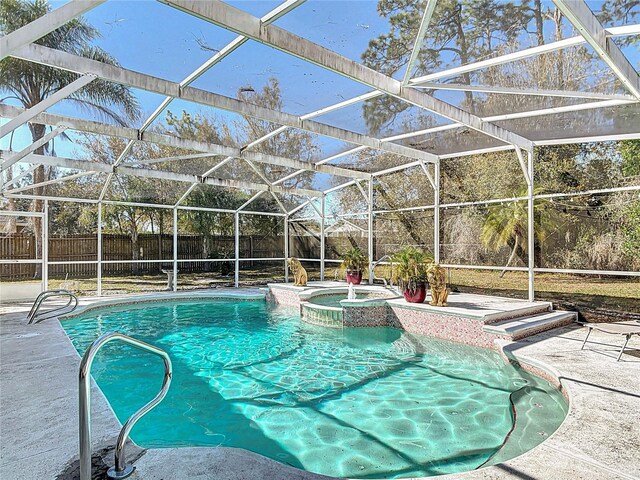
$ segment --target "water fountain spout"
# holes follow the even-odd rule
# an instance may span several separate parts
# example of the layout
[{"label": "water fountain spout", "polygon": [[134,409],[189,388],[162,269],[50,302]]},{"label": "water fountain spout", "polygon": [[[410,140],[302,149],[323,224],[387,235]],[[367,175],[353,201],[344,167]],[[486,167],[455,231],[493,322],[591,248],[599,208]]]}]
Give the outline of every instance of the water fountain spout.
[{"label": "water fountain spout", "polygon": [[348,300],[352,300],[356,299],[356,293],[352,282],[349,283],[348,292]]}]

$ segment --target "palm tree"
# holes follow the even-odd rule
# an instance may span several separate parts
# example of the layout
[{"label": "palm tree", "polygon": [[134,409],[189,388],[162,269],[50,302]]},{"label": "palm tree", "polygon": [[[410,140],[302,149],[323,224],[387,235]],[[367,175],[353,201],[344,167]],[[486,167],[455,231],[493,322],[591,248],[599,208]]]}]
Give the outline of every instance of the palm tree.
[{"label": "palm tree", "polygon": [[[0,93],[9,94],[0,100],[3,102],[9,99],[17,100],[24,108],[31,108],[78,78],[78,74],[13,58],[6,58],[0,62]],[[127,87],[99,80],[95,80],[65,99],[85,110],[96,113],[103,119],[125,125],[139,118],[139,109],[138,102]],[[90,44],[101,34],[84,19],[80,17],[69,22],[34,43],[113,65],[118,65],[117,61],[105,51]],[[1,0],[0,5],[0,35],[5,35],[24,26],[50,12],[51,8],[46,0]],[[45,135],[46,125],[31,123],[29,125],[33,142],[37,141]],[[33,227],[39,257],[42,247],[38,240],[41,235],[41,224],[39,219],[34,219]],[[44,166],[38,166],[33,175],[33,183],[40,183],[52,173],[45,174]],[[42,211],[42,200],[34,200],[32,206],[33,211]],[[36,149],[35,154],[43,154],[49,151],[48,144]],[[41,195],[44,187],[39,187],[33,190],[35,195]]]},{"label": "palm tree", "polygon": [[[499,276],[503,278],[507,268],[516,256],[526,265],[528,261],[527,245],[528,217],[527,201],[515,201],[505,205],[497,204],[490,207],[484,221],[480,238],[485,247],[492,248],[496,251],[506,246],[510,247],[512,250],[504,269]],[[540,242],[544,240],[554,224],[553,209],[548,208],[548,200],[535,200],[534,205],[534,226],[535,240],[534,254],[536,258],[535,264],[540,266]],[[526,196],[528,192],[524,190],[519,192],[518,196]],[[538,188],[533,193],[541,193]]]}]

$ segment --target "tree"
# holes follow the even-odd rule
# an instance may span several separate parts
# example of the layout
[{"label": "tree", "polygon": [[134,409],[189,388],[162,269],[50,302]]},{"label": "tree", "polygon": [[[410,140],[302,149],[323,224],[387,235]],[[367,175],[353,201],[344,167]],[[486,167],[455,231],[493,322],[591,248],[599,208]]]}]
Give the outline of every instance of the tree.
[{"label": "tree", "polygon": [[[623,243],[623,251],[638,264],[640,264],[640,201],[634,192],[627,192],[619,195],[622,200],[622,208],[616,210],[621,212],[620,220],[622,224],[622,230],[624,238]],[[637,183],[640,178],[640,140],[631,140],[627,141],[619,142],[618,147],[622,160],[622,169],[624,177],[635,177]]]},{"label": "tree", "polygon": [[[320,150],[312,133],[301,130],[289,128],[283,132],[264,141],[255,146],[251,150],[267,154],[310,162],[315,159]],[[246,85],[239,89],[237,95],[239,99],[249,103],[274,110],[282,111],[283,105],[282,93],[278,79],[271,76],[259,91],[252,86]],[[240,145],[245,145],[260,138],[277,129],[279,125],[249,116],[243,116],[242,121],[235,122],[236,140]],[[274,165],[264,164],[257,166],[270,181],[274,181],[295,171],[295,169]],[[305,171],[285,183],[290,187],[307,187],[311,184],[313,177],[313,172]],[[246,169],[246,164],[242,167]]]},{"label": "tree", "polygon": [[623,160],[622,165],[622,171],[624,176],[640,176],[640,140],[629,140],[625,141],[618,142],[618,149]]},{"label": "tree", "polygon": [[[3,100],[12,99],[18,101],[25,109],[31,108],[78,78],[79,74],[13,58],[6,58],[0,62],[0,92],[8,94]],[[122,85],[99,80],[95,80],[64,100],[111,121],[124,125],[138,118],[139,110],[137,101],[128,88]],[[105,51],[92,45],[93,41],[99,37],[99,32],[81,17],[70,21],[36,41],[37,44],[67,52],[111,65],[118,65],[117,61]],[[0,4],[0,35],[6,35],[49,13],[52,7],[46,0],[3,0]],[[33,143],[45,135],[46,125],[29,123]],[[33,183],[40,183],[48,177],[43,166],[38,166],[33,175]],[[34,219],[34,233],[37,240],[41,235],[41,226],[40,219]],[[34,200],[32,206],[33,211],[42,211],[42,200]],[[45,154],[48,150],[46,145],[35,150],[35,154]],[[35,195],[41,195],[43,190],[40,186],[33,190]],[[43,248],[38,242],[38,256]]]},{"label": "tree", "polygon": [[[498,204],[490,207],[485,218],[480,239],[485,246],[498,250],[507,246],[512,250],[505,267],[508,267],[516,256],[526,265],[528,264],[527,244],[528,218],[528,206],[526,201],[515,201],[505,205]],[[546,201],[537,200],[534,204],[534,217],[535,247],[536,265],[540,265],[540,242],[544,240],[554,223],[553,214]],[[526,196],[526,191],[520,191],[518,196]],[[506,273],[506,269],[501,272],[501,278]],[[540,194],[539,188],[533,194]]]},{"label": "tree", "polygon": [[[420,49],[413,76],[419,76],[443,69],[447,66],[464,64],[493,55],[506,45],[516,43],[532,17],[532,12],[524,1],[522,5],[512,1],[484,0],[440,0],[437,4],[424,40]],[[394,75],[406,66],[415,42],[424,9],[424,2],[417,0],[378,0],[378,15],[389,19],[389,32],[370,41],[367,49],[362,55],[363,64],[388,75]],[[408,108],[410,104],[388,96],[380,96],[365,102],[363,112],[371,133],[377,133],[396,118],[397,114]],[[446,81],[457,83],[472,84],[472,74],[467,72]],[[475,98],[472,92],[465,92],[465,106],[473,111]]]}]

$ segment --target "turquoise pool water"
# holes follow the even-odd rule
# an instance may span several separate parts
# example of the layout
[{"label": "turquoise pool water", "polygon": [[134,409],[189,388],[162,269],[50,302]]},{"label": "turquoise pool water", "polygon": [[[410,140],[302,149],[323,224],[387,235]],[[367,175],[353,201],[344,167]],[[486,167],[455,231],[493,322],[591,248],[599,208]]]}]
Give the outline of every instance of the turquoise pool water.
[{"label": "turquoise pool water", "polygon": [[[459,472],[509,458],[537,445],[556,429],[568,410],[564,398],[548,383],[504,363],[494,352],[408,334],[394,329],[331,329],[304,324],[295,310],[274,307],[264,302],[217,301],[169,302],[123,306],[90,311],[61,323],[80,354],[102,333],[116,330],[159,346],[169,352],[175,369],[170,391],[164,401],[136,425],[131,436],[142,447],[197,446],[224,446],[244,448],[302,469],[330,475],[357,478],[397,478]],[[108,344],[95,359],[93,374],[121,422],[156,394],[161,384],[162,364],[159,359],[124,345]],[[516,404],[517,422],[508,442],[500,448],[513,423],[510,398]]]}]

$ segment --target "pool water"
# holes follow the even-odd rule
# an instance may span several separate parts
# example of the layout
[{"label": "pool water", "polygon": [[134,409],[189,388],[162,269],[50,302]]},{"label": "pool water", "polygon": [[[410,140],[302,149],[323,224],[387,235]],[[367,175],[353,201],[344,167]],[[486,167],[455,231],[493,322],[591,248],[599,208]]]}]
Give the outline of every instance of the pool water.
[{"label": "pool water", "polygon": [[[80,354],[101,334],[117,330],[163,348],[170,354],[175,371],[168,397],[133,428],[132,439],[142,447],[209,446],[240,447],[305,470],[329,475],[356,478],[397,478],[459,472],[510,458],[538,444],[556,429],[568,411],[564,398],[546,382],[504,362],[492,351],[404,333],[394,329],[333,329],[304,324],[295,310],[253,301],[218,300],[140,304],[92,310],[61,323]],[[162,382],[162,360],[123,344],[111,343],[104,347],[94,361],[93,374],[121,422],[156,394]],[[513,423],[510,395],[517,409],[517,422],[508,442],[500,448]]]}]

